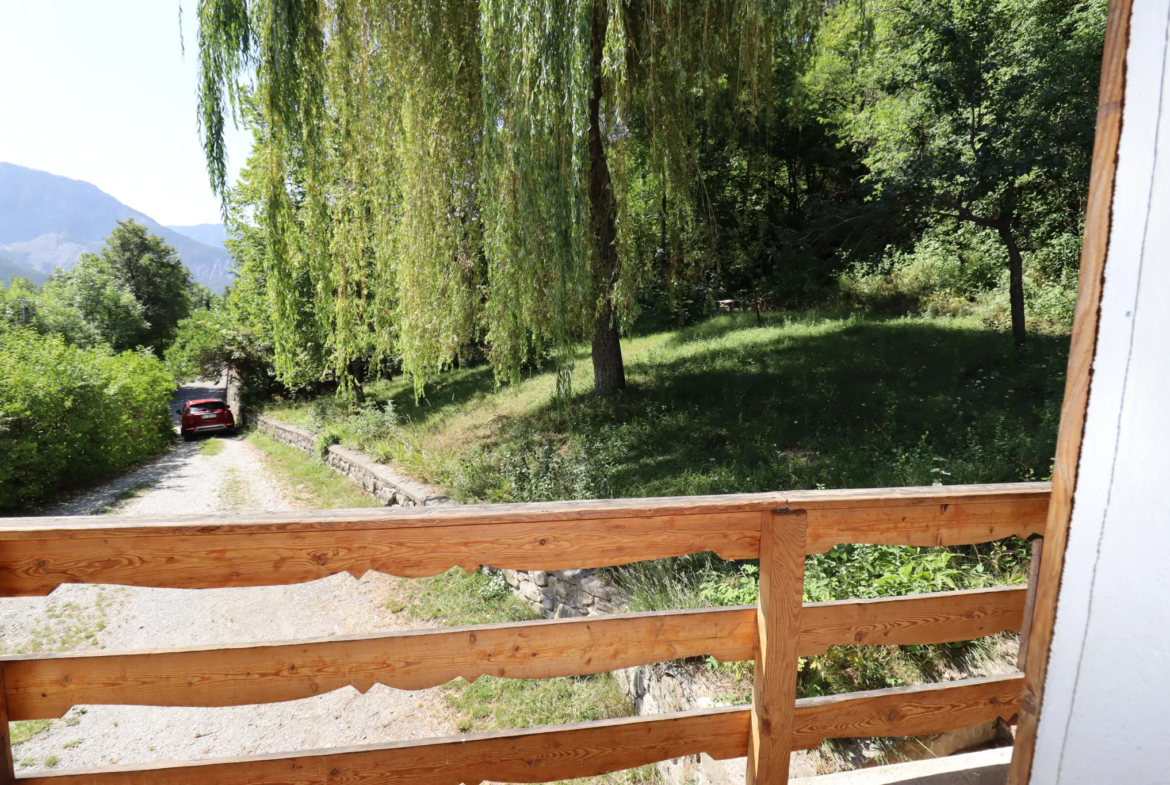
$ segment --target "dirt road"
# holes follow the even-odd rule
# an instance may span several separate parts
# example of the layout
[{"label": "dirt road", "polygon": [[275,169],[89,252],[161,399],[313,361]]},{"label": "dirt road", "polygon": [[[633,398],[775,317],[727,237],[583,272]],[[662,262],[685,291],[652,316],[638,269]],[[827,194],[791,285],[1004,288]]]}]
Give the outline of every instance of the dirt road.
[{"label": "dirt road", "polygon": [[[149,589],[106,586],[62,586],[47,598],[0,598],[0,638],[5,653],[136,648],[291,639],[402,629],[414,625],[384,607],[394,579],[371,572],[359,581],[346,574],[297,586],[204,590]],[[18,771],[233,756],[378,742],[453,734],[454,722],[437,689],[409,693],[377,685],[364,696],[349,688],[312,698],[280,704],[213,709],[118,706],[81,706],[13,748]],[[127,515],[155,515],[220,511],[293,509],[292,495],[271,476],[262,453],[240,438],[222,438],[222,451],[208,450],[202,441],[178,443],[159,460],[62,506],[53,514],[86,514],[104,511]],[[176,400],[218,396],[221,391],[211,386],[188,385],[176,393]],[[26,733],[38,727],[25,725],[16,732]]]}]

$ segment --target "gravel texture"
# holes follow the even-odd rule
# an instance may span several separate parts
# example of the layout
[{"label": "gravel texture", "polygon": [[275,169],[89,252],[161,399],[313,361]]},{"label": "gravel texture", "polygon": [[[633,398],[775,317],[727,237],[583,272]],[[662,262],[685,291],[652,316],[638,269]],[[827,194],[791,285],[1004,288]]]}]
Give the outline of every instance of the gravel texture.
[{"label": "gravel texture", "polygon": [[[199,590],[67,585],[46,598],[0,598],[0,639],[5,652],[135,649],[153,647],[296,639],[403,629],[412,625],[385,607],[396,582],[394,578],[372,572],[358,580],[345,573],[311,583],[292,586]],[[454,734],[454,719],[437,689],[408,692],[377,685],[363,696],[351,688],[288,703],[207,709],[122,706],[80,706],[13,750],[18,771],[192,759],[292,751]],[[128,515],[294,509],[293,496],[266,471],[263,453],[236,437],[214,437],[224,444],[218,455],[200,454],[203,441],[180,443],[158,460],[53,510],[52,514],[84,514],[107,511]],[[187,385],[176,394],[176,401],[221,394],[214,386]]]}]

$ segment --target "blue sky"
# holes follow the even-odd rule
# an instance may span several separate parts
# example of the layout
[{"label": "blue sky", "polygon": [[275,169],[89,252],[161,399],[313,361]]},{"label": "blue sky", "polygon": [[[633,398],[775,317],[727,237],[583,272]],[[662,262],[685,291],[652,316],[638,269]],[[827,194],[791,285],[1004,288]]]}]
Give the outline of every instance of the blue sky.
[{"label": "blue sky", "polygon": [[[185,57],[180,43],[179,0],[0,0],[0,160],[90,182],[113,196],[168,226],[220,222],[219,203],[210,190],[197,128],[196,111],[197,54],[194,12],[197,0],[183,0]],[[233,181],[250,149],[250,134],[232,129],[229,138],[230,169]]]}]

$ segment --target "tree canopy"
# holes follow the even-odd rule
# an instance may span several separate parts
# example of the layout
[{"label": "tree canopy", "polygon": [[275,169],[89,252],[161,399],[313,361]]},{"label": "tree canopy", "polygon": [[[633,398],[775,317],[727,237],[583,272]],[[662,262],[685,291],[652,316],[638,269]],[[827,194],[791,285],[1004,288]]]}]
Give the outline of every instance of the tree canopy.
[{"label": "tree canopy", "polygon": [[1085,200],[1095,124],[1097,86],[1106,12],[1106,0],[909,0],[893,12],[876,10],[863,0],[844,0],[830,11],[821,32],[818,62],[813,72],[830,116],[860,155],[877,190],[906,209],[927,212],[929,219],[967,222],[995,231],[1009,256],[1012,323],[1017,343],[1024,340],[1023,250],[1037,250],[1062,232],[1078,233]]},{"label": "tree canopy", "polygon": [[635,314],[638,287],[657,271],[655,253],[636,253],[630,215],[631,172],[636,164],[655,175],[662,193],[678,204],[670,220],[686,220],[703,201],[698,157],[701,122],[716,107],[704,97],[721,91],[746,127],[767,116],[774,49],[801,43],[813,6],[803,0],[725,0],[708,4],[604,0],[358,0],[344,3],[308,0],[200,0],[201,120],[212,183],[226,194],[223,130],[231,112],[247,110],[261,133],[262,192],[253,206],[265,232],[267,273],[278,322],[291,335],[297,326],[297,281],[311,281],[315,313],[339,375],[369,346],[376,356],[398,355],[417,385],[458,360],[474,341],[483,341],[501,379],[515,379],[525,363],[549,354],[564,368],[576,341],[591,336],[597,389],[606,394],[624,386],[618,330]]}]

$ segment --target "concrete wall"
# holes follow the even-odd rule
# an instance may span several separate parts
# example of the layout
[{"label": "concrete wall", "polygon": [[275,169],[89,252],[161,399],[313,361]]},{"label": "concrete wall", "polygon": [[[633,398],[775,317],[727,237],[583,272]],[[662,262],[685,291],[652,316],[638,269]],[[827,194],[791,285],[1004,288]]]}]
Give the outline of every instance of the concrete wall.
[{"label": "concrete wall", "polygon": [[1170,0],[1134,0],[1127,57],[1125,95],[1109,243],[1086,422],[1031,780],[1032,785],[1077,785],[1170,783],[1166,760],[1170,747],[1170,520],[1166,492],[1170,474],[1170,60],[1166,51],[1170,28]]}]

